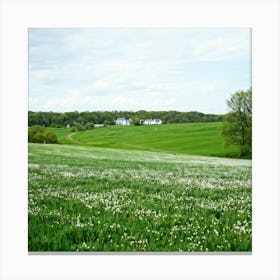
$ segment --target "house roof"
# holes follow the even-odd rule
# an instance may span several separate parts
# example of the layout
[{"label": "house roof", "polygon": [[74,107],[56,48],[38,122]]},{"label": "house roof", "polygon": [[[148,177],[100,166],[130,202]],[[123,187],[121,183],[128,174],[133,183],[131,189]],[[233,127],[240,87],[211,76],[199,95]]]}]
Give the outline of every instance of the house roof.
[{"label": "house roof", "polygon": [[147,119],[144,121],[162,121],[159,119]]}]

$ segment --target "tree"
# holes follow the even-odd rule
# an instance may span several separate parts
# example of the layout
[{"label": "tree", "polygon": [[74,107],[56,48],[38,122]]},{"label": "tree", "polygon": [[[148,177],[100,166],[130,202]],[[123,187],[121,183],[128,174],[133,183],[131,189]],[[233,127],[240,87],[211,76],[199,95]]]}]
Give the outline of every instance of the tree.
[{"label": "tree", "polygon": [[28,142],[39,143],[43,143],[44,128],[39,125],[35,125],[28,129]]},{"label": "tree", "polygon": [[77,123],[75,124],[77,125],[75,125],[78,131],[82,131],[86,130],[85,126],[81,125],[83,124]]},{"label": "tree", "polygon": [[110,121],[108,120],[104,120],[103,122],[104,126],[106,126],[110,125]]},{"label": "tree", "polygon": [[94,127],[94,123],[90,122],[86,123],[85,126],[86,130],[93,129]]},{"label": "tree", "polygon": [[251,88],[246,91],[238,91],[234,93],[226,103],[231,112],[225,115],[223,123],[221,127],[221,132],[224,138],[225,145],[235,145],[239,146],[240,150],[240,157],[251,157],[252,149],[252,92]]},{"label": "tree", "polygon": [[141,125],[140,120],[139,118],[133,118],[133,122],[135,126],[137,126]]},{"label": "tree", "polygon": [[57,137],[55,133],[50,131],[44,131],[46,130],[42,127],[38,125],[35,125],[28,129],[28,142],[35,143],[57,143]]},{"label": "tree", "polygon": [[47,131],[46,133],[45,131],[44,138],[44,143],[48,143],[53,144],[57,143],[57,137],[55,133],[51,131]]}]

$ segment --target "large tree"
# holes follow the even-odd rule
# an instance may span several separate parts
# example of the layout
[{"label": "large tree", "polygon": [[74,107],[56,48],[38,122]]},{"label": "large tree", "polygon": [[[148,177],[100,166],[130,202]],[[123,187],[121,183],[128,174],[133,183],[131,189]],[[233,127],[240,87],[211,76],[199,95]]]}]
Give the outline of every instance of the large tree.
[{"label": "large tree", "polygon": [[28,128],[28,142],[35,143],[53,143],[51,144],[57,143],[57,137],[55,133],[51,131],[46,131],[44,127],[37,125],[31,126],[33,127]]},{"label": "large tree", "polygon": [[225,141],[225,145],[235,145],[239,146],[240,150],[240,157],[251,157],[252,149],[252,92],[251,88],[245,91],[238,91],[231,95],[231,97],[227,101],[227,105],[230,111],[229,113],[225,115],[223,125],[222,123],[221,131]]}]

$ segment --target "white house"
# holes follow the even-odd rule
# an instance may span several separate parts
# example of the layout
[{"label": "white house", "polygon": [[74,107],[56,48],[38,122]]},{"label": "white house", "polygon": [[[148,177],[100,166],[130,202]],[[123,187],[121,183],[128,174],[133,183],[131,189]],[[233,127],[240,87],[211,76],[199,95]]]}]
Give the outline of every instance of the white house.
[{"label": "white house", "polygon": [[104,124],[94,124],[94,128],[97,128],[104,127]]},{"label": "white house", "polygon": [[132,124],[132,120],[131,119],[121,118],[117,118],[115,122],[117,126],[118,125],[122,125],[123,126],[130,125]]},{"label": "white house", "polygon": [[157,125],[162,124],[162,121],[159,119],[147,119],[146,120],[145,119],[143,123],[144,125],[148,125],[159,124]]}]

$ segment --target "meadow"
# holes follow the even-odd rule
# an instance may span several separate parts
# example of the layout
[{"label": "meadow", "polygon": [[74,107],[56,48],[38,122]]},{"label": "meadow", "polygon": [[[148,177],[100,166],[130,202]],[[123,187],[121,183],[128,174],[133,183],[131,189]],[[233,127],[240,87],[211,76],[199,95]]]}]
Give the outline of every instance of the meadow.
[{"label": "meadow", "polygon": [[[29,144],[28,191],[28,250],[32,252],[37,251],[50,251],[139,252],[195,252],[216,251],[220,252],[237,251],[252,251],[251,160],[232,159],[193,155],[187,155],[188,149],[181,137],[173,137],[173,146],[170,137],[176,135],[176,128],[185,126],[175,125],[169,135],[164,137],[160,127],[150,127],[151,132],[154,128],[160,134],[153,137],[148,128],[136,127],[122,127],[99,129],[73,134],[75,145],[65,145]],[[58,141],[71,143],[71,138],[66,138],[69,132],[61,133]],[[199,138],[193,137],[193,153],[199,153],[194,149],[199,149]],[[148,130],[141,140],[136,134],[136,129]],[[122,149],[124,140],[136,146],[131,149]],[[209,137],[209,148],[214,154],[215,141]],[[196,130],[209,136],[212,128],[208,132],[203,130],[203,125]],[[206,146],[201,146],[200,154],[208,154]],[[120,141],[114,140],[117,134]],[[191,138],[185,135],[185,141]],[[132,132],[132,138],[127,137]],[[154,137],[154,141],[147,141]]]},{"label": "meadow", "polygon": [[216,122],[211,123],[193,123],[177,124],[159,125],[131,126],[127,127],[119,126],[113,126],[74,133],[71,138],[67,137],[68,131],[64,129],[56,129],[55,132],[65,137],[59,137],[59,142],[63,144],[71,144],[91,146],[107,148],[115,148],[137,150],[162,151],[174,153],[200,155],[224,157],[237,157],[239,152],[237,147],[224,147],[223,139],[219,132],[219,128],[222,123]]},{"label": "meadow", "polygon": [[59,142],[60,140],[65,138],[65,137],[71,133],[71,128],[59,128],[47,127],[46,129],[47,131],[51,131],[55,133],[57,136]]}]

